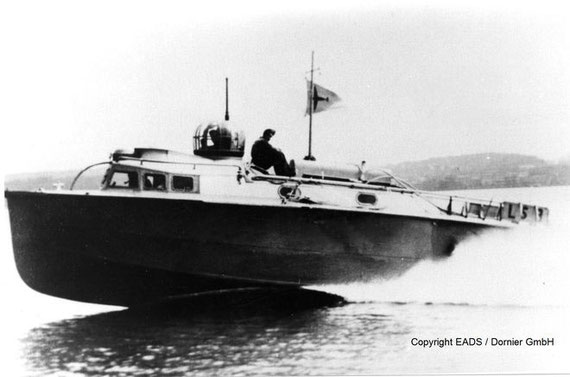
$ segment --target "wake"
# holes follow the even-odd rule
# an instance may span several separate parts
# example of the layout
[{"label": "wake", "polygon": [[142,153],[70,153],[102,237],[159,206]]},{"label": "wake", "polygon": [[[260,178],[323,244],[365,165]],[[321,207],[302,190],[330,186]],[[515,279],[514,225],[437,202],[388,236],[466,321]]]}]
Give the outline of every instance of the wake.
[{"label": "wake", "polygon": [[570,284],[570,275],[567,270],[570,265],[569,249],[570,239],[567,222],[561,221],[546,227],[532,226],[523,226],[507,231],[495,230],[470,238],[459,244],[451,257],[441,261],[424,261],[415,266],[402,276],[391,280],[380,280],[364,283],[310,287],[342,296],[350,302],[380,302],[396,304],[418,303],[423,304],[517,306],[570,306],[568,299],[567,288]]}]

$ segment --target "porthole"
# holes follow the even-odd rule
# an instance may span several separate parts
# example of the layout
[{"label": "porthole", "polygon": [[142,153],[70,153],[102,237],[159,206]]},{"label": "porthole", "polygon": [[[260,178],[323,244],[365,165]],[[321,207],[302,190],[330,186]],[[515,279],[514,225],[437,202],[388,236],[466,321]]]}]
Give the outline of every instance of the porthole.
[{"label": "porthole", "polygon": [[358,203],[361,204],[374,206],[377,202],[377,198],[376,195],[368,193],[364,193],[360,192],[362,193],[358,193],[357,198]]}]

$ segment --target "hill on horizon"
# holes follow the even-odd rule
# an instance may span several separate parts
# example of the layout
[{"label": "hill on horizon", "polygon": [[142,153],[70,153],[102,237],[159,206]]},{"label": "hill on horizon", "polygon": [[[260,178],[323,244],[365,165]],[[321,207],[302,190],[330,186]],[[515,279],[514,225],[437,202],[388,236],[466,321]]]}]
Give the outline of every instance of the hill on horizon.
[{"label": "hill on horizon", "polygon": [[399,163],[387,166],[396,175],[408,181],[418,188],[425,190],[448,190],[498,188],[548,186],[566,185],[570,184],[570,164],[562,162],[558,163],[551,163],[537,157],[528,155],[496,153],[482,153],[465,155],[432,158],[424,160]]}]

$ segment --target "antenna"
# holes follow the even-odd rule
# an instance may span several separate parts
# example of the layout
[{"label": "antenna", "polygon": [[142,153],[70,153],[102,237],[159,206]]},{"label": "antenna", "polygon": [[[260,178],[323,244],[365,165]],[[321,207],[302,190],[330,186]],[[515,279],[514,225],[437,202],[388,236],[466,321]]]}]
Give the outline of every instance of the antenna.
[{"label": "antenna", "polygon": [[226,82],[226,108],[225,117],[225,121],[229,121],[229,113],[228,96],[228,80],[227,76],[225,80]]}]

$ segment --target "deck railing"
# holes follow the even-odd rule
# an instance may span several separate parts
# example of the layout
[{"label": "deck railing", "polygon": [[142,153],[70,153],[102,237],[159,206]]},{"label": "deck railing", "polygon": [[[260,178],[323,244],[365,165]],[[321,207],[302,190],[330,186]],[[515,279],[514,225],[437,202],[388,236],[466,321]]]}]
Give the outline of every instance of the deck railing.
[{"label": "deck railing", "polygon": [[297,184],[337,186],[346,188],[396,193],[416,196],[424,200],[441,212],[451,216],[473,217],[481,219],[508,220],[515,223],[522,221],[533,222],[544,222],[548,220],[549,212],[548,208],[525,203],[490,200],[420,190],[385,171],[386,175],[393,179],[399,186],[383,184],[373,184],[374,179],[367,181],[345,180],[347,181],[310,177],[293,177],[261,174],[253,170],[250,165],[240,162],[209,162],[187,161],[172,161],[131,157],[122,155],[112,160],[93,164],[80,171],[74,179],[70,187],[72,191],[80,176],[86,171],[96,166],[107,164],[111,165],[121,161],[135,161],[141,164],[147,163],[172,164],[194,166],[194,170],[198,166],[232,167],[237,169],[237,179],[239,183],[243,180],[247,182],[264,181],[275,183],[293,183]]},{"label": "deck railing", "polygon": [[459,216],[467,218],[478,218],[482,220],[491,219],[500,221],[506,220],[516,223],[523,221],[534,223],[548,221],[549,212],[548,208],[524,203],[484,199],[416,189],[403,181],[393,176],[401,185],[405,185],[409,187],[399,187],[388,185],[371,184],[366,182],[329,180],[317,178],[293,177],[270,175],[255,175],[249,178],[253,181],[266,181],[277,183],[293,182],[297,184],[322,185],[344,187],[351,189],[359,189],[403,194],[416,196],[422,199],[443,213],[452,216]]}]

